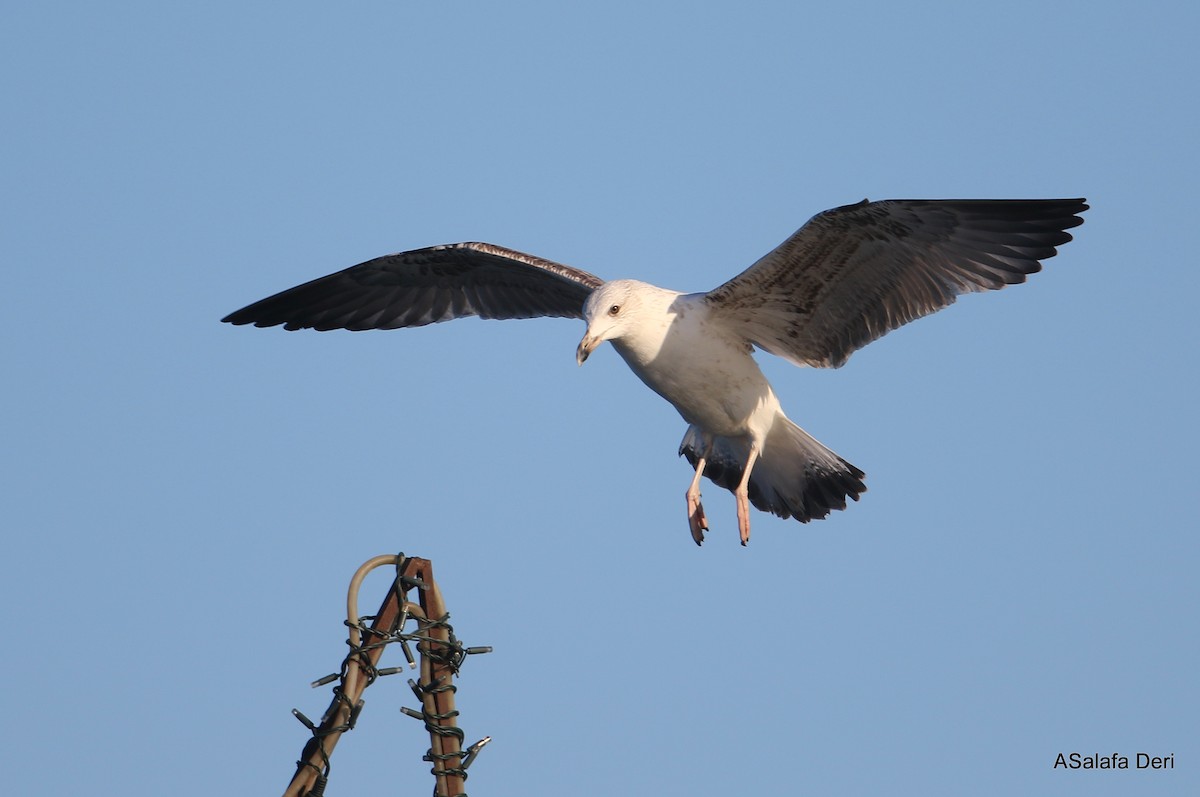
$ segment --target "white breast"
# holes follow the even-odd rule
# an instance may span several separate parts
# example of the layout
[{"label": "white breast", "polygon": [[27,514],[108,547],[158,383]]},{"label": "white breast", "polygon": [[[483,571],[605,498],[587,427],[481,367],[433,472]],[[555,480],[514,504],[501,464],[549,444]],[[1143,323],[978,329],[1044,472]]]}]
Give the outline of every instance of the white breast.
[{"label": "white breast", "polygon": [[700,294],[682,295],[663,292],[662,307],[645,306],[636,330],[612,341],[615,348],[644,383],[676,407],[685,420],[712,434],[731,437],[747,435],[762,440],[779,410],[778,399],[753,358],[748,344],[711,321]]}]

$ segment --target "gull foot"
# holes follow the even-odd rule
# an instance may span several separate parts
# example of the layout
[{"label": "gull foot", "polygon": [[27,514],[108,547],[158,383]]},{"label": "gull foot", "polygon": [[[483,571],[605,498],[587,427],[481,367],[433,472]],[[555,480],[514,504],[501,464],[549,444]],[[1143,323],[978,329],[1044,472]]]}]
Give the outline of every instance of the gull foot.
[{"label": "gull foot", "polygon": [[707,520],[701,503],[698,496],[694,497],[688,496],[688,513],[689,525],[692,538],[698,546],[702,544],[704,540],[704,535],[708,528]]}]

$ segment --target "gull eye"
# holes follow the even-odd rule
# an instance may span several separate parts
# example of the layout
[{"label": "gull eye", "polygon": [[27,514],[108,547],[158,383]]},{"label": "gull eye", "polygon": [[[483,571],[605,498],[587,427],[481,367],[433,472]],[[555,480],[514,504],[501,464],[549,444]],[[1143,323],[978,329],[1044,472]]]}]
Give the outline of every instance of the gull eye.
[{"label": "gull eye", "polygon": [[620,305],[614,304],[608,310],[608,314],[611,316],[615,316],[619,313],[620,309]]}]

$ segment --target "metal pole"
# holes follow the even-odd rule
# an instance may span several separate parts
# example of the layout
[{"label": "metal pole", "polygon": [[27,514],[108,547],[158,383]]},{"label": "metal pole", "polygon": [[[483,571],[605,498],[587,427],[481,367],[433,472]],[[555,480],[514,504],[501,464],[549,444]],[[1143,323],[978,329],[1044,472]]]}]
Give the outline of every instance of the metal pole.
[{"label": "metal pole", "polygon": [[437,794],[452,797],[465,792],[465,774],[461,767],[463,757],[462,734],[456,723],[455,692],[452,683],[461,649],[451,641],[449,628],[445,621],[448,615],[439,589],[433,576],[431,563],[420,559],[419,576],[426,586],[419,591],[420,604],[426,616],[428,641],[418,643],[418,649],[422,654],[422,687],[425,694],[424,705],[427,725],[447,730],[440,732],[430,729],[434,773],[437,778]]},{"label": "metal pole", "polygon": [[[328,759],[341,736],[348,727],[353,707],[358,706],[369,679],[360,677],[364,657],[369,667],[374,668],[382,656],[384,645],[370,647],[347,660],[343,694],[336,694],[312,738],[306,745],[293,778],[284,793],[284,797],[295,797],[309,793],[325,770]],[[383,639],[397,630],[402,616],[403,591],[392,588],[367,632],[374,640]],[[392,555],[373,558],[360,567],[351,583],[348,600],[348,619],[351,624],[351,645],[356,648],[362,644],[357,626],[357,591],[362,579],[371,569],[387,564],[398,564],[399,557]],[[401,576],[414,577],[423,560],[410,558],[405,563]]]},{"label": "metal pole", "polygon": [[[424,721],[432,742],[425,758],[432,763],[437,797],[458,797],[465,794],[466,768],[491,737],[485,737],[464,751],[462,730],[457,726],[454,678],[467,654],[489,652],[490,647],[464,648],[454,636],[429,560],[399,556],[377,556],[362,565],[351,580],[347,598],[350,653],[344,659],[341,672],[316,681],[314,687],[340,680],[334,691],[334,697],[319,724],[314,724],[297,711],[293,711],[312,733],[283,797],[303,797],[323,792],[331,754],[342,734],[353,727],[362,704],[362,693],[379,676],[393,671],[376,669],[385,646],[399,640],[411,667],[415,662],[406,644],[415,640],[420,658],[420,681],[413,686],[423,705],[420,713],[404,707],[401,711]],[[372,570],[389,564],[399,569],[391,589],[369,627],[363,628],[364,617],[358,615],[357,596],[363,579]],[[404,626],[409,618],[417,620],[417,633],[404,633]],[[417,588],[419,603],[409,602],[407,592]]]}]

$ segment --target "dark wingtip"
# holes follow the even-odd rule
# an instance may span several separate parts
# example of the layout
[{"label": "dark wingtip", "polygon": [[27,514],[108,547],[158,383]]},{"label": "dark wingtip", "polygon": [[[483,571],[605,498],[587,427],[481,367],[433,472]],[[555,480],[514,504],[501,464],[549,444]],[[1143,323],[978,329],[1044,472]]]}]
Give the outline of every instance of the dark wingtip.
[{"label": "dark wingtip", "polygon": [[1064,225],[1064,230],[1081,225],[1085,220],[1079,215],[1089,210],[1090,206],[1084,197],[1056,200],[1062,207],[1062,211],[1072,216]]},{"label": "dark wingtip", "polygon": [[[231,313],[227,315],[220,320],[221,323],[228,323],[237,326],[252,324],[261,327],[276,325],[265,323],[253,313],[249,312],[253,307],[253,305]],[[275,322],[276,324],[281,322]]]}]

